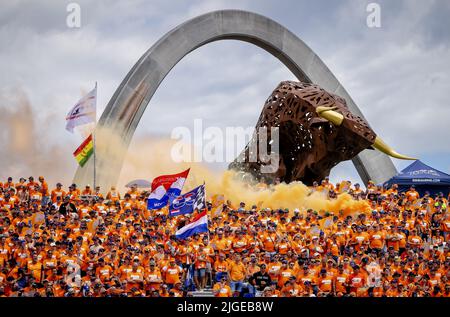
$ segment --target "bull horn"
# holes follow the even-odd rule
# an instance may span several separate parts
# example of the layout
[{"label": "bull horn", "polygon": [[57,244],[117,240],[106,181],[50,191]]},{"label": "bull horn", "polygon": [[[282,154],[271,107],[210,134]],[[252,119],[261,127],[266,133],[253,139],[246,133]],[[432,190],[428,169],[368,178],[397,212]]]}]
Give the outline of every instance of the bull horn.
[{"label": "bull horn", "polygon": [[407,160],[418,160],[415,158],[409,157],[398,153],[388,145],[380,138],[377,136],[374,143],[372,147],[388,155],[395,158]]},{"label": "bull horn", "polygon": [[337,126],[341,125],[344,119],[343,115],[333,110],[337,109],[337,107],[336,107],[318,106],[316,109],[316,113],[322,118],[327,120]]},{"label": "bull horn", "polygon": [[[344,119],[343,115],[333,110],[337,109],[337,107],[318,106],[316,109],[316,113],[322,118],[327,120],[337,126],[341,125]],[[377,136],[373,145],[372,143],[372,147],[392,157],[400,159],[409,160],[416,160],[416,158],[409,157],[398,153]]]}]

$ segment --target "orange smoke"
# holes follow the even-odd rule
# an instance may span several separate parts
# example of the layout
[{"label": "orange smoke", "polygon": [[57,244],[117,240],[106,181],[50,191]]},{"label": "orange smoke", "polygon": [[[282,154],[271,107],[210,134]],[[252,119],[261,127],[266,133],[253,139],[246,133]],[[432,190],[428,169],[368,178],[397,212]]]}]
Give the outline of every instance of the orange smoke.
[{"label": "orange smoke", "polygon": [[[191,171],[185,186],[185,192],[206,181],[207,198],[217,194],[222,194],[236,206],[242,201],[249,205],[258,205],[271,208],[284,208],[304,210],[310,208],[318,211],[338,213],[341,209],[347,214],[366,212],[370,209],[366,201],[356,201],[346,194],[342,194],[335,200],[329,200],[320,193],[310,194],[309,188],[300,182],[281,184],[262,190],[239,180],[233,171],[214,171],[209,167],[200,163],[183,162],[179,163],[173,161],[170,155],[172,147],[177,141],[144,136],[134,138],[126,157],[118,185],[123,191],[125,184],[134,179],[144,179],[151,180],[158,175],[176,173],[190,167]],[[11,175],[16,180],[21,177],[44,175],[51,185],[59,181],[66,185],[70,183],[75,171],[76,163],[72,156],[72,152],[77,147],[73,143],[61,145],[49,144],[49,138],[44,127],[57,118],[45,117],[42,124],[37,123],[36,116],[26,95],[20,89],[11,93],[0,92],[0,110],[2,114],[0,118],[0,139],[1,143],[0,152],[1,180]],[[115,151],[127,151],[126,147],[113,138],[109,138],[109,143],[103,146],[108,147],[108,154],[113,156]],[[91,127],[78,131],[86,136],[91,131]]]},{"label": "orange smoke", "polygon": [[70,144],[58,145],[49,143],[51,136],[48,135],[47,128],[56,120],[50,113],[43,116],[35,112],[27,96],[22,89],[18,89],[8,90],[4,89],[0,91],[0,145],[0,179],[3,180],[10,176],[16,181],[21,177],[27,178],[30,176],[45,175],[50,184],[59,181],[66,183],[70,182],[73,175],[73,165],[71,154],[73,150]]},{"label": "orange smoke", "polygon": [[328,200],[324,194],[316,192],[311,194],[309,188],[301,182],[295,182],[288,184],[284,183],[264,189],[260,189],[245,182],[240,181],[235,172],[229,171],[216,172],[203,164],[186,162],[178,163],[174,162],[170,156],[171,148],[176,141],[171,140],[142,137],[134,140],[126,156],[124,166],[119,181],[119,188],[123,188],[125,184],[134,179],[142,178],[150,180],[159,175],[177,173],[190,167],[191,171],[185,185],[185,192],[205,182],[206,186],[207,198],[209,199],[216,194],[222,194],[235,205],[244,202],[248,205],[259,205],[270,208],[287,208],[291,211],[296,208],[301,210],[312,209],[319,211],[337,213],[342,210],[344,214],[365,213],[370,211],[370,205],[365,201],[357,201],[347,194],[340,194],[336,200]]}]

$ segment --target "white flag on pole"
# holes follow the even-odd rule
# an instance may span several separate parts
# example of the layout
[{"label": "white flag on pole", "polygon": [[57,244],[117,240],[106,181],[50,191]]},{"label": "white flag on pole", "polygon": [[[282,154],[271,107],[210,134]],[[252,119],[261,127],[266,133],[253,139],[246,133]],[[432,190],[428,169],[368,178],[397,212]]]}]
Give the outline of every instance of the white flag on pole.
[{"label": "white flag on pole", "polygon": [[96,110],[97,88],[97,83],[94,89],[81,99],[78,102],[70,111],[66,117],[66,130],[67,130],[73,133],[73,129],[78,126],[83,125],[94,122],[96,122]]}]

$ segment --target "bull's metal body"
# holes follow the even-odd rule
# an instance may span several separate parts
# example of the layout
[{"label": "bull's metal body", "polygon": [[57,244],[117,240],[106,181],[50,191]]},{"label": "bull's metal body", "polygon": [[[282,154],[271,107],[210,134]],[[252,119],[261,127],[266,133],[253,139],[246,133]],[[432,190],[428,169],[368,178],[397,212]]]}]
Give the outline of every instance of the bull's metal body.
[{"label": "bull's metal body", "polygon": [[[271,182],[277,179],[288,183],[292,181],[301,181],[311,186],[314,181],[319,182],[329,175],[330,170],[341,161],[352,159],[362,151],[371,147],[375,140],[376,135],[369,127],[368,123],[360,117],[353,114],[348,108],[344,99],[328,92],[317,85],[299,82],[285,81],[280,83],[267,100],[256,125],[255,131],[266,131],[262,127],[266,128],[268,136],[263,138],[256,133],[239,157],[229,166],[234,169],[252,174],[256,179]],[[279,142],[278,146],[279,162],[277,171],[269,174],[261,171],[261,166],[266,164],[259,159],[261,155],[255,155],[259,160],[252,161],[251,152],[255,149],[259,149],[262,142],[266,142],[265,147],[271,151],[271,142],[274,137],[270,134],[273,127],[279,129]],[[344,116],[341,126],[337,126],[322,118],[316,113],[319,106],[324,107],[331,107]]]}]

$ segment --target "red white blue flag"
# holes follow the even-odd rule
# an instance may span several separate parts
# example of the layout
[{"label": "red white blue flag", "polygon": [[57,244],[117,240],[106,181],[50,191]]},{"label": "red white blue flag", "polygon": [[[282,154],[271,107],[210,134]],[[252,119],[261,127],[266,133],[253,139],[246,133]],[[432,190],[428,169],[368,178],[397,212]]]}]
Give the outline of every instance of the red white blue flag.
[{"label": "red white blue flag", "polygon": [[180,195],[185,182],[188,176],[190,169],[188,169],[180,173],[169,175],[163,175],[158,177],[153,180],[151,189],[152,191],[148,198],[147,205],[147,210],[156,210],[160,209],[164,207],[169,203],[171,203],[174,199]]},{"label": "red white blue flag", "polygon": [[185,239],[189,237],[198,233],[201,233],[208,232],[208,219],[206,210],[196,216],[191,223],[188,224],[176,231],[176,238],[181,239]]}]

